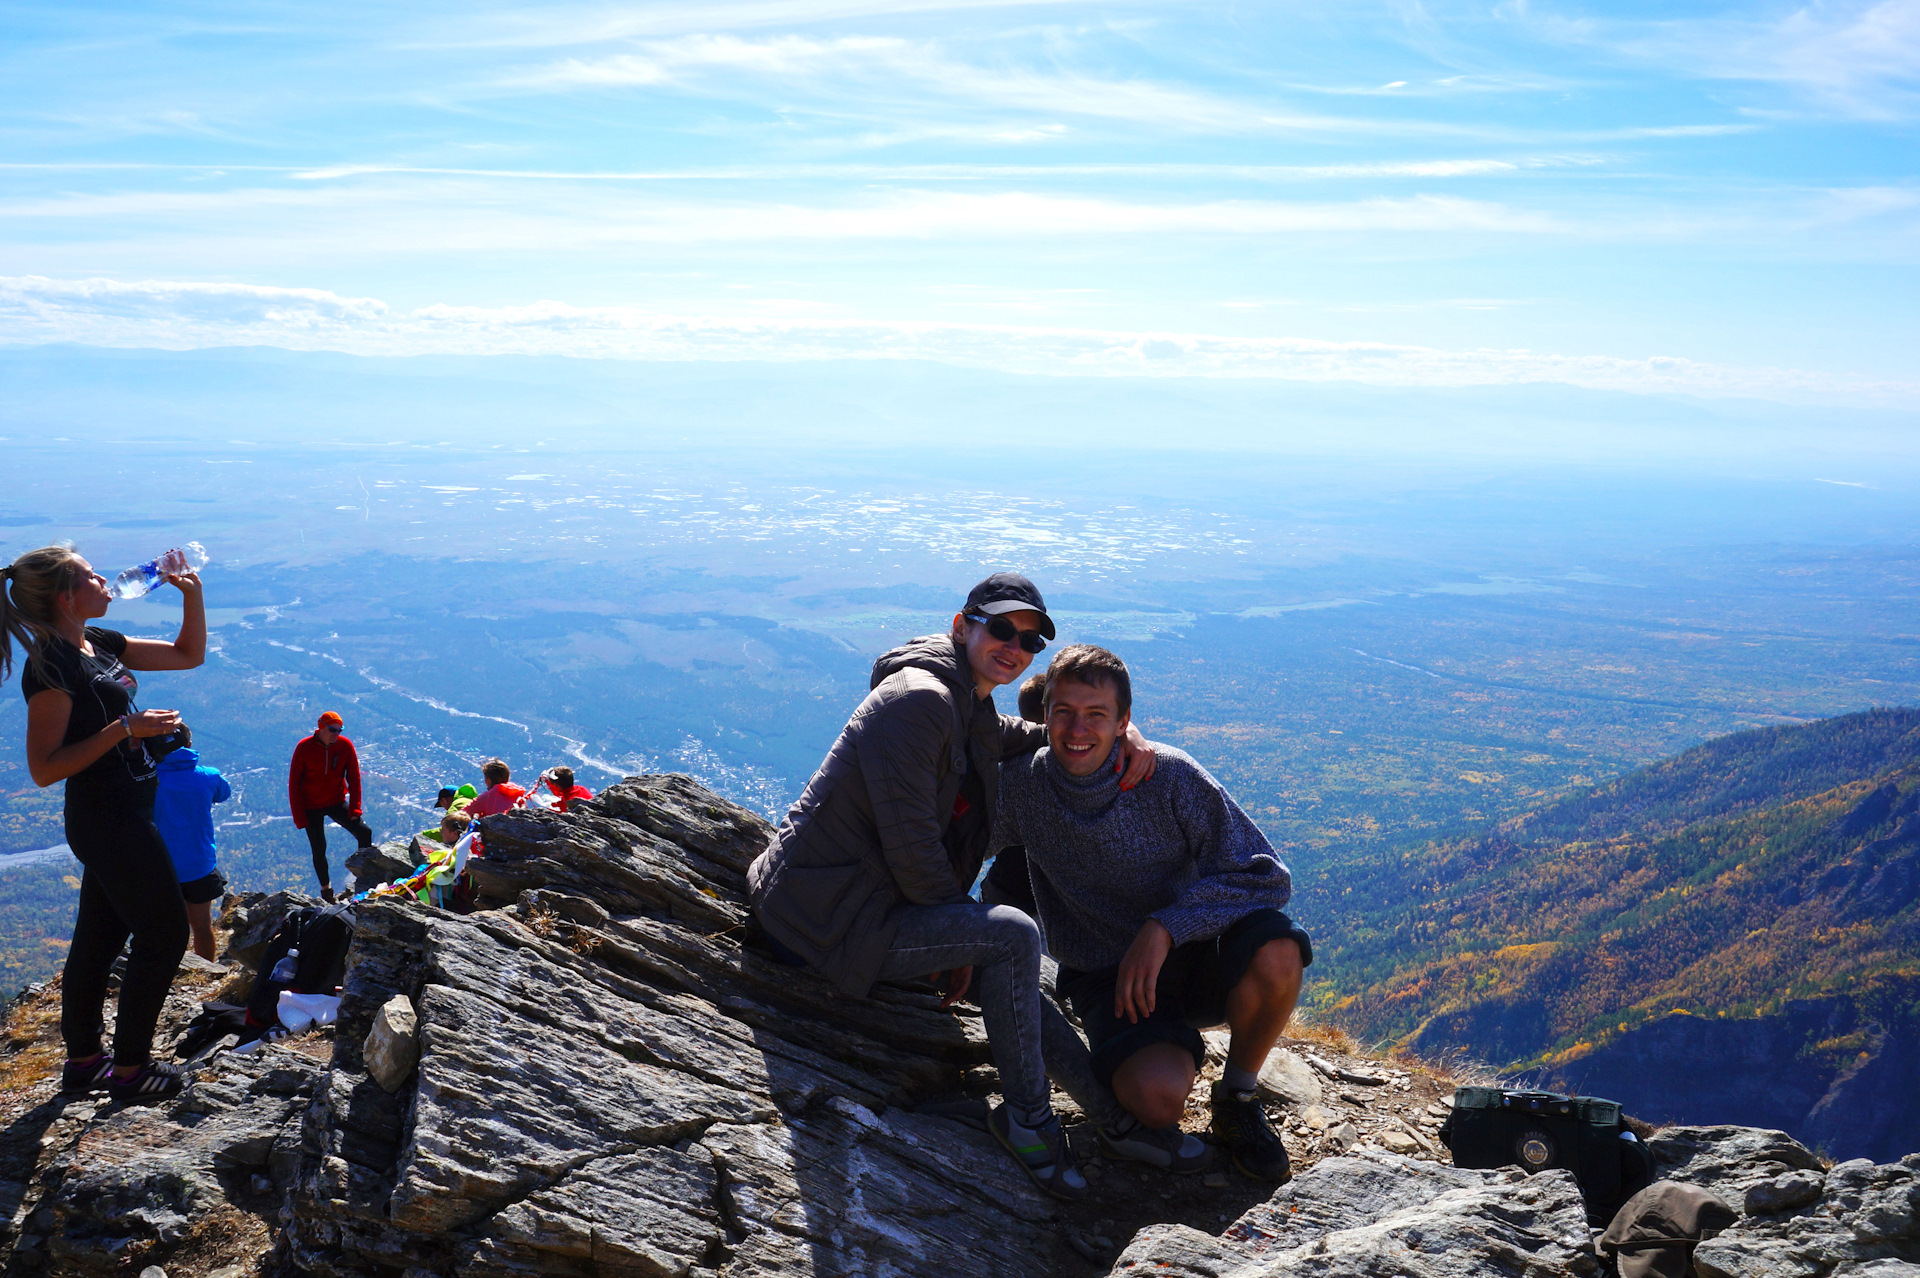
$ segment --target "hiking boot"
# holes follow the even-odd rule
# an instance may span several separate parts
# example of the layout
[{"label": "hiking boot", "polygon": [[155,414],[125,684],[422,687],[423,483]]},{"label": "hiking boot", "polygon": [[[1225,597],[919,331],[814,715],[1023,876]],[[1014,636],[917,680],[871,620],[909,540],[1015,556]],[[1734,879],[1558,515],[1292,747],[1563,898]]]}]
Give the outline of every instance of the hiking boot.
[{"label": "hiking boot", "polygon": [[184,1072],[177,1066],[150,1060],[127,1079],[113,1079],[108,1088],[111,1099],[122,1104],[155,1104],[170,1100],[184,1090],[187,1082]]},{"label": "hiking boot", "polygon": [[1015,1144],[1010,1130],[1012,1121],[1004,1104],[991,1109],[987,1124],[989,1132],[1016,1157],[1036,1186],[1049,1195],[1073,1202],[1085,1197],[1088,1189],[1057,1117],[1050,1113],[1044,1122],[1022,1144]]},{"label": "hiking boot", "polygon": [[1156,1129],[1147,1127],[1135,1120],[1129,1120],[1131,1125],[1123,1130],[1102,1126],[1097,1133],[1100,1149],[1109,1159],[1139,1162],[1178,1174],[1187,1174],[1204,1170],[1212,1163],[1213,1147],[1175,1126]]},{"label": "hiking boot", "polygon": [[1226,1147],[1236,1168],[1251,1178],[1277,1184],[1286,1183],[1291,1177],[1289,1157],[1280,1137],[1272,1129],[1257,1091],[1234,1091],[1223,1082],[1214,1084],[1211,1095],[1211,1129]]},{"label": "hiking boot", "polygon": [[82,1096],[108,1090],[112,1075],[113,1063],[111,1055],[103,1052],[84,1064],[68,1061],[63,1065],[60,1087],[61,1094],[67,1096]]},{"label": "hiking boot", "polygon": [[336,900],[335,892],[329,885],[323,885],[321,889],[321,896],[324,904],[333,904]]}]

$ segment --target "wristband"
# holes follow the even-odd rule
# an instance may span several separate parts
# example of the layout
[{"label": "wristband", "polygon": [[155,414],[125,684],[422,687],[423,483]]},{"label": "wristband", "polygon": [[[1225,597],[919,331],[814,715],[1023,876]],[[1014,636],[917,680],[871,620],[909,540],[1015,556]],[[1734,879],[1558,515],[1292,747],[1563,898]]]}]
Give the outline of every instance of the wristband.
[{"label": "wristband", "polygon": [[120,718],[121,723],[125,727],[128,741],[134,739],[135,734],[132,725],[132,718],[131,714],[123,714]]}]

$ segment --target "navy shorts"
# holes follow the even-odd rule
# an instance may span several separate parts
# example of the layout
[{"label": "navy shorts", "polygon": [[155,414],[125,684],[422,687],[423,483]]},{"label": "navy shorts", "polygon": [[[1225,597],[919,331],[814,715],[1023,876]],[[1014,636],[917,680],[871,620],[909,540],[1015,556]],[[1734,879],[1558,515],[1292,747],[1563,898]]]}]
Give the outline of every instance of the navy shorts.
[{"label": "navy shorts", "polygon": [[1258,948],[1271,941],[1290,938],[1298,944],[1304,967],[1314,961],[1310,937],[1278,909],[1259,909],[1239,920],[1218,937],[1195,941],[1172,949],[1157,976],[1154,1013],[1135,1024],[1114,1013],[1118,965],[1090,972],[1061,967],[1058,987],[1072,1007],[1088,1037],[1094,1074],[1103,1086],[1111,1087],[1114,1072],[1133,1054],[1157,1042],[1171,1042],[1189,1050],[1199,1070],[1205,1063],[1205,1048],[1199,1030],[1224,1023],[1228,995],[1246,973]]},{"label": "navy shorts", "polygon": [[212,872],[195,880],[181,884],[182,897],[189,904],[207,904],[219,898],[226,892],[227,883],[222,873],[217,869]]}]

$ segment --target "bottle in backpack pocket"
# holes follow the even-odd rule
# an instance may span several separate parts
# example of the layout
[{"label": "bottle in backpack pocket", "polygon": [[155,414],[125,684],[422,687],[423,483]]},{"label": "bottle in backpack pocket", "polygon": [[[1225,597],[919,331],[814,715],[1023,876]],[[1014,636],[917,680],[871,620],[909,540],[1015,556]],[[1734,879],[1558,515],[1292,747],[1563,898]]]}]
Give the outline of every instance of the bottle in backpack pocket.
[{"label": "bottle in backpack pocket", "polygon": [[290,948],[274,967],[270,975],[270,980],[281,985],[292,985],[295,980],[298,968],[299,948]]}]

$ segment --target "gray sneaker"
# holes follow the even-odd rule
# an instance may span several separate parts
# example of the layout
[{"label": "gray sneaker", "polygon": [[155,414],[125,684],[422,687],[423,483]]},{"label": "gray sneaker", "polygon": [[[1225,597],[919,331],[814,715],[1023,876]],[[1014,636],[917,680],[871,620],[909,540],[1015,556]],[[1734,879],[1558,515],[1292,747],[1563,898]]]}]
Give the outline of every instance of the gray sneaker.
[{"label": "gray sneaker", "polygon": [[1195,1136],[1184,1132],[1178,1126],[1157,1129],[1149,1128],[1135,1121],[1124,1132],[1103,1126],[1097,1132],[1100,1149],[1110,1159],[1139,1162],[1178,1174],[1187,1174],[1205,1170],[1213,1160],[1213,1147]]},{"label": "gray sneaker", "polygon": [[1089,1186],[1078,1167],[1057,1116],[1049,1114],[1045,1122],[1021,1143],[1016,1144],[1011,1131],[1011,1121],[1005,1105],[991,1109],[987,1125],[990,1134],[1013,1154],[1038,1188],[1055,1197],[1071,1201],[1085,1198]]}]

